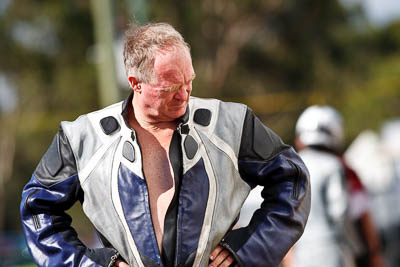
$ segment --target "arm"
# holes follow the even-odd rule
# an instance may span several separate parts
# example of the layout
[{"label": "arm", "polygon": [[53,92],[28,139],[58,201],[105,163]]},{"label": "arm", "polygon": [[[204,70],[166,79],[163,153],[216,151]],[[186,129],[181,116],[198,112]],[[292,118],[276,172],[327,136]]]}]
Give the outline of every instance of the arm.
[{"label": "arm", "polygon": [[309,176],[306,167],[293,148],[284,144],[276,134],[265,126],[248,110],[246,115],[239,154],[239,170],[242,178],[252,187],[259,185],[263,186],[262,196],[264,200],[260,208],[254,214],[248,226],[230,231],[222,241],[221,245],[230,251],[240,266],[278,266],[287,251],[302,234],[309,213],[310,202]]},{"label": "arm", "polygon": [[88,248],[78,239],[76,231],[71,226],[71,217],[65,213],[77,200],[83,202],[83,192],[81,188],[77,173],[75,159],[68,141],[62,130],[60,130],[55,137],[50,147],[41,160],[30,180],[23,189],[20,210],[25,238],[30,252],[37,265],[43,266],[112,266],[119,255],[119,254],[114,248],[104,248],[92,249]]}]

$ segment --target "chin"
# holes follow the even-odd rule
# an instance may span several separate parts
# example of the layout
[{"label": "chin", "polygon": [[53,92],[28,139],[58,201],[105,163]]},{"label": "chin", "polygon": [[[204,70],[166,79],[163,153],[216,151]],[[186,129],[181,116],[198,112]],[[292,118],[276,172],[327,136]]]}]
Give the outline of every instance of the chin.
[{"label": "chin", "polygon": [[181,107],[174,109],[171,108],[168,113],[169,113],[170,117],[174,118],[175,119],[176,119],[184,115],[186,110],[186,106],[182,107]]},{"label": "chin", "polygon": [[173,112],[176,114],[176,118],[178,118],[184,115],[186,110],[186,108],[184,109],[182,109],[176,112]]}]

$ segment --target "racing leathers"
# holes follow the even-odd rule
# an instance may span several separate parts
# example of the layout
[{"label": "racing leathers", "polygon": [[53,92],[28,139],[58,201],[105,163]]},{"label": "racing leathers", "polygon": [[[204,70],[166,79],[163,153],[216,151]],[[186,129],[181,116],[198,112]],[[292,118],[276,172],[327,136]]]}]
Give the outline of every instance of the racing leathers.
[{"label": "racing leathers", "polygon": [[[277,266],[287,251],[302,234],[310,208],[309,176],[306,167],[293,148],[283,143],[274,132],[262,124],[249,108],[242,104],[224,102],[217,100],[191,97],[185,115],[178,119],[179,124],[172,137],[169,153],[169,157],[174,174],[175,192],[166,214],[161,252],[158,247],[152,223],[146,179],[143,172],[140,141],[127,121],[127,111],[132,99],[132,93],[125,101],[110,106],[104,109],[81,116],[73,122],[61,122],[60,129],[23,191],[20,209],[25,237],[31,254],[38,266],[111,266],[119,256],[131,266],[208,266],[210,253],[219,244],[231,252],[239,266]],[[78,199],[82,204],[83,210],[101,237],[104,247],[93,249],[86,247],[78,238],[77,234],[71,226],[71,217],[65,213]],[[243,203],[251,189],[257,185],[264,186],[262,193],[264,200],[247,227],[232,230]]]}]

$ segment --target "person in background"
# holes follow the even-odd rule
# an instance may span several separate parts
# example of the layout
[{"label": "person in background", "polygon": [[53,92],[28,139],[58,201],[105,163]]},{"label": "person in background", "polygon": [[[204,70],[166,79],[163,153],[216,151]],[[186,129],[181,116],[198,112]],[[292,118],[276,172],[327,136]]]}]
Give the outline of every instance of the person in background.
[{"label": "person in background", "polygon": [[344,154],[346,161],[359,175],[369,194],[371,202],[371,213],[375,225],[380,236],[382,252],[386,267],[396,267],[400,266],[400,255],[399,251],[400,243],[400,211],[399,207],[400,199],[400,119],[396,118],[392,118],[385,121],[381,127],[380,134],[376,133],[371,130],[366,130],[360,133],[350,145]]},{"label": "person in background", "polygon": [[[30,253],[39,266],[229,266],[277,266],[288,250],[303,232],[310,208],[309,176],[306,167],[293,148],[283,143],[280,137],[262,123],[247,106],[242,104],[190,97],[195,76],[189,47],[182,37],[171,25],[164,23],[150,23],[143,26],[134,25],[125,33],[124,56],[126,72],[132,91],[125,101],[82,116],[72,122],[62,122],[59,131],[23,191],[20,209],[23,227]],[[101,237],[104,247],[95,249],[88,248],[79,239],[71,224],[71,219],[65,212],[77,201],[81,202],[85,213]],[[263,202],[247,227],[232,229],[247,194],[257,185],[263,186]]]},{"label": "person in background", "polygon": [[368,197],[364,188],[355,172],[347,166],[340,153],[343,145],[343,123],[341,115],[333,108],[329,106],[315,106],[308,107],[300,116],[296,124],[296,136],[295,145],[309,170],[312,184],[312,195],[311,210],[307,226],[303,236],[294,246],[285,262],[290,262],[292,267],[310,267],[314,266],[335,267],[368,266],[373,267],[383,267],[383,262],[378,237],[369,212]]}]

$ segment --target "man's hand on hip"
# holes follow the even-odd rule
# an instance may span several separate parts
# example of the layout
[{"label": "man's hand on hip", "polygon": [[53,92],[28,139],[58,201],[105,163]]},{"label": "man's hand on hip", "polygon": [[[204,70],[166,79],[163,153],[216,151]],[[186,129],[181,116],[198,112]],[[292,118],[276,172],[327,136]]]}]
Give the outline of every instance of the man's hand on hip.
[{"label": "man's hand on hip", "polygon": [[[210,260],[209,267],[219,267],[217,266],[223,267],[227,267],[231,265],[231,264],[235,262],[235,260],[234,258],[229,251],[222,247],[223,246],[218,245],[212,252],[210,255]],[[239,267],[236,263],[234,266],[235,267]]]},{"label": "man's hand on hip", "polygon": [[114,263],[113,267],[129,267],[129,265],[125,262],[119,259]]}]

